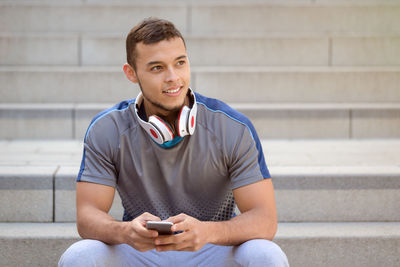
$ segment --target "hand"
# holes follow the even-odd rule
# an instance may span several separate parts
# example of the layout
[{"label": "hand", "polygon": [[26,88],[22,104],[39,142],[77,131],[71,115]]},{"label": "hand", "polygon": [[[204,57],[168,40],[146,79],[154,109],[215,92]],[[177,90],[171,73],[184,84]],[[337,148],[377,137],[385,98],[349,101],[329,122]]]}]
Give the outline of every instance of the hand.
[{"label": "hand", "polygon": [[155,248],[154,240],[158,236],[158,232],[154,230],[148,230],[146,227],[146,221],[161,221],[161,219],[149,213],[146,212],[126,224],[125,233],[126,231],[125,238],[125,243],[131,246],[137,250],[142,252],[150,250]]},{"label": "hand", "polygon": [[172,232],[183,232],[178,234],[166,235],[161,235],[156,238],[155,243],[157,251],[196,251],[202,248],[207,243],[207,238],[208,236],[206,223],[198,220],[192,217],[185,214],[180,214],[169,218],[165,221],[169,221],[175,224],[171,228]]}]

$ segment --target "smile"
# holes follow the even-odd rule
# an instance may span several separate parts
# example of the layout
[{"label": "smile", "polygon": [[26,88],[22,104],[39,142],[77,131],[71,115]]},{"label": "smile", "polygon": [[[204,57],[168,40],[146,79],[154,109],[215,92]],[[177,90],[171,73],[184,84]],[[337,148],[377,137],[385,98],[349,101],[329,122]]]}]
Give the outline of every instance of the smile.
[{"label": "smile", "polygon": [[175,93],[179,91],[181,89],[179,88],[178,88],[174,90],[168,90],[165,92],[170,93]]},{"label": "smile", "polygon": [[175,89],[169,89],[164,91],[164,93],[171,94],[172,94],[176,93],[180,91],[182,87],[180,86],[179,86]]}]

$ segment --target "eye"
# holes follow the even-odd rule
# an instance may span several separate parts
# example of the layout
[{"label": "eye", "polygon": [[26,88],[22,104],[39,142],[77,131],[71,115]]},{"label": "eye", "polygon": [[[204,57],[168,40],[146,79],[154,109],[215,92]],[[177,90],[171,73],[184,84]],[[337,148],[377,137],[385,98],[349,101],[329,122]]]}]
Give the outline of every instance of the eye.
[{"label": "eye", "polygon": [[151,67],[151,69],[149,70],[154,71],[158,71],[162,69],[162,66],[158,65]]},{"label": "eye", "polygon": [[185,64],[187,62],[185,60],[181,60],[177,62],[177,66],[178,64],[180,66]]}]

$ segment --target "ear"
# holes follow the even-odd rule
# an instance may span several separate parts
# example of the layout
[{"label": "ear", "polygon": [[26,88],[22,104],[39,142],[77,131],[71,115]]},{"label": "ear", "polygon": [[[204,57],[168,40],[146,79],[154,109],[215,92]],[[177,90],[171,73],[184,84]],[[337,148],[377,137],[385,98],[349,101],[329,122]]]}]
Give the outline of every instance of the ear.
[{"label": "ear", "polygon": [[127,63],[126,62],[123,66],[123,70],[128,80],[132,81],[134,83],[138,83],[137,74],[136,76],[136,71]]}]

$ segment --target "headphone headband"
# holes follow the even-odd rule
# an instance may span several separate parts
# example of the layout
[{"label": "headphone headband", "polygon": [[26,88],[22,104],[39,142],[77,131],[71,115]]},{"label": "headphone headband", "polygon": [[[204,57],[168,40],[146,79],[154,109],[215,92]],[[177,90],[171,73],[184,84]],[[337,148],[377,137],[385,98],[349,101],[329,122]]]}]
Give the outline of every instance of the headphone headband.
[{"label": "headphone headband", "polygon": [[[136,98],[135,103],[135,115],[138,121],[141,126],[149,135],[156,143],[161,144],[170,141],[174,138],[173,130],[171,128],[168,123],[161,119],[159,116],[153,115],[149,117],[147,122],[139,117],[139,109],[143,101],[143,96],[141,91]],[[195,95],[191,88],[189,88],[189,94],[193,102],[191,108],[184,105],[181,109],[179,113],[178,119],[176,125],[177,134],[181,137],[188,135],[193,135],[195,129],[196,123],[197,107],[197,103]]]}]

